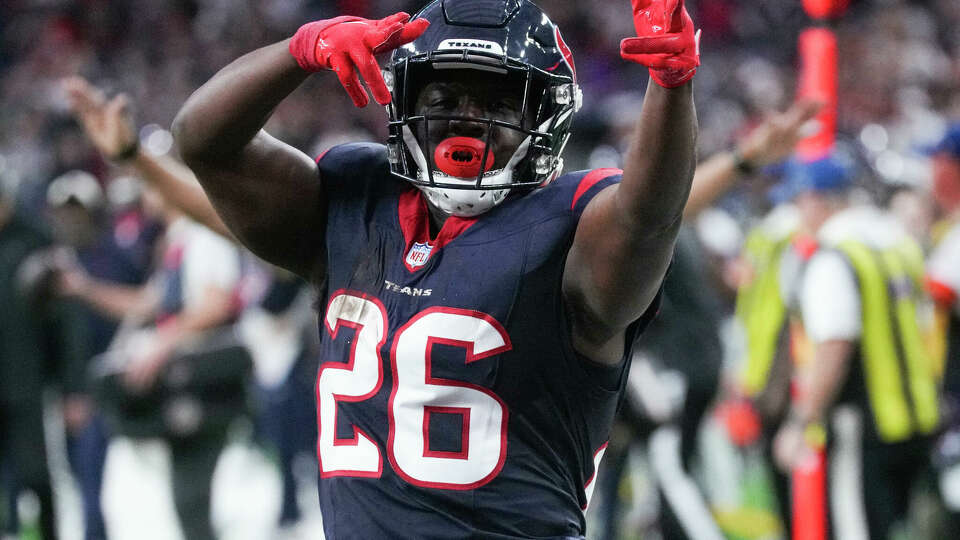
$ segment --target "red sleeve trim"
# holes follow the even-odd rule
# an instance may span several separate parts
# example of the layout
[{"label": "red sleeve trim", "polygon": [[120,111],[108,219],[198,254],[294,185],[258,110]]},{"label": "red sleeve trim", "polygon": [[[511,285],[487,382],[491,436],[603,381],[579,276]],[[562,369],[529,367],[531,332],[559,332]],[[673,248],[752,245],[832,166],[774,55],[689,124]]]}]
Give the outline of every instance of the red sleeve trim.
[{"label": "red sleeve trim", "polygon": [[928,276],[926,279],[926,287],[934,301],[939,305],[948,308],[954,304],[957,300],[957,292],[951,287]]},{"label": "red sleeve trim", "polygon": [[318,156],[315,160],[315,161],[318,165],[319,163],[325,156],[330,150],[331,149],[327,149]]},{"label": "red sleeve trim", "polygon": [[581,197],[594,186],[601,181],[609,177],[622,174],[622,170],[614,168],[595,169],[582,178],[574,195],[570,209],[573,210]]}]

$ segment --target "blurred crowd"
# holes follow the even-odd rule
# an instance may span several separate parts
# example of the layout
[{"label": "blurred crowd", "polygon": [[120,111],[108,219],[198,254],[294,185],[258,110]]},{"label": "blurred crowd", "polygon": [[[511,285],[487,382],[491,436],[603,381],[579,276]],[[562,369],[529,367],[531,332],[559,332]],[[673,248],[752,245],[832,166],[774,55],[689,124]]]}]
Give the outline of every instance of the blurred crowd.
[{"label": "blurred crowd", "polygon": [[[287,37],[303,22],[344,13],[374,15],[418,8],[418,1],[317,0],[223,1],[105,1],[11,0],[0,5],[0,59],[3,117],[0,121],[0,151],[8,168],[22,176],[25,200],[39,206],[43,185],[62,172],[80,167],[105,178],[110,175],[71,122],[58,80],[65,75],[82,74],[110,92],[122,91],[130,94],[145,136],[162,151],[170,141],[155,126],[168,127],[176,111],[195,88],[231,60],[257,47]],[[887,178],[897,179],[912,174],[901,155],[913,147],[933,142],[960,105],[956,96],[958,38],[954,28],[960,17],[960,8],[950,0],[922,1],[858,1],[836,26],[841,50],[839,132],[858,146],[866,126],[881,126],[865,132],[867,158]],[[696,88],[701,126],[700,146],[703,156],[728,147],[742,132],[764,115],[791,102],[795,84],[797,35],[809,21],[797,1],[748,2],[729,0],[706,0],[690,4],[703,28],[703,63]],[[646,75],[621,62],[615,53],[620,39],[632,31],[617,2],[587,3],[552,0],[541,2],[575,46],[576,60],[586,99],[568,160],[572,169],[616,160],[619,126],[630,119],[627,94],[642,91]],[[330,78],[315,77],[283,104],[269,127],[278,137],[308,151],[317,151],[340,139],[370,134],[379,139],[386,135],[380,110],[355,111]]]},{"label": "blurred crowd", "polygon": [[[284,481],[277,530],[296,524],[301,515],[293,469],[295,455],[311,452],[316,426],[313,410],[315,315],[309,287],[241,252],[216,217],[205,213],[188,170],[177,165],[169,125],[189,94],[235,57],[289,36],[304,22],[346,14],[379,17],[401,10],[415,12],[421,1],[395,0],[6,0],[0,4],[0,293],[4,310],[0,318],[0,462],[0,523],[11,536],[23,511],[16,494],[29,489],[40,503],[36,526],[44,539],[55,537],[55,505],[44,455],[43,408],[51,408],[50,389],[66,430],[66,453],[83,500],[85,539],[139,535],[104,523],[103,492],[109,489],[108,447],[125,440],[129,456],[152,455],[144,440],[161,437],[171,448],[173,499],[186,538],[212,538],[210,476],[237,420],[248,418],[254,441],[274,459]],[[651,534],[694,536],[674,517],[650,518],[641,507],[658,498],[666,510],[676,503],[660,490],[644,499],[635,456],[646,455],[654,478],[663,449],[679,445],[684,478],[699,447],[707,447],[697,479],[708,510],[702,517],[730,537],[776,537],[790,529],[788,513],[769,503],[771,532],[750,534],[724,521],[722,511],[747,497],[724,487],[730,477],[740,486],[750,471],[747,447],[766,437],[768,454],[785,409],[780,403],[774,424],[765,423],[764,394],[750,390],[741,297],[751,281],[749,232],[798,196],[790,168],[781,166],[816,104],[791,109],[797,83],[797,37],[811,22],[797,0],[695,0],[687,6],[703,30],[702,59],[695,86],[703,170],[723,179],[687,213],[664,310],[636,361],[633,394],[602,470],[596,510],[590,515],[598,538],[631,538]],[[843,174],[816,173],[832,189],[842,182],[854,200],[887,208],[929,253],[958,216],[932,199],[935,169],[931,155],[953,152],[960,163],[960,131],[953,149],[949,129],[960,117],[960,4],[954,0],[854,0],[844,18],[831,22],[840,50],[836,156],[841,156]],[[585,99],[565,155],[568,170],[617,166],[648,75],[618,58],[619,40],[633,32],[626,2],[540,1],[572,47]],[[386,139],[385,113],[376,106],[356,110],[333,76],[313,76],[277,109],[266,130],[314,156],[343,141]],[[642,370],[663,372],[667,357],[681,373],[678,384],[658,378],[653,391]],[[697,441],[713,417],[723,418],[724,443]],[[144,360],[135,371],[118,366],[118,350]],[[111,119],[134,127],[119,135],[102,122]],[[149,156],[147,165],[123,153],[129,150]],[[218,399],[185,400],[198,392]],[[776,455],[761,460],[775,470]],[[736,519],[767,523],[755,515]]]}]

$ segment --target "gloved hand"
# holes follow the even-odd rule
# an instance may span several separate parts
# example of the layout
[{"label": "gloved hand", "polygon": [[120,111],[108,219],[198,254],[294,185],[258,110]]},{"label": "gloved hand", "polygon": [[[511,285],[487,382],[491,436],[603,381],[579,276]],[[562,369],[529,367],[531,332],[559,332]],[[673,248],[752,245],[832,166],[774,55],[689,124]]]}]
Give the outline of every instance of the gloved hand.
[{"label": "gloved hand", "polygon": [[681,86],[692,78],[699,63],[699,47],[700,31],[695,31],[693,22],[685,8],[683,0],[632,0],[632,4],[635,28],[638,37],[624,39],[621,43],[621,56],[625,59],[647,66],[654,81],[661,86],[668,88]]},{"label": "gloved hand", "polygon": [[409,22],[410,15],[400,12],[380,20],[370,20],[359,17],[345,16],[309,23],[298,29],[289,44],[289,51],[303,70],[314,72],[329,69],[337,73],[339,80],[357,107],[365,107],[369,101],[368,95],[361,85],[358,74],[362,75],[378,104],[385,105],[391,101],[391,96],[374,55],[395,49],[418,38],[430,24],[424,18]]}]

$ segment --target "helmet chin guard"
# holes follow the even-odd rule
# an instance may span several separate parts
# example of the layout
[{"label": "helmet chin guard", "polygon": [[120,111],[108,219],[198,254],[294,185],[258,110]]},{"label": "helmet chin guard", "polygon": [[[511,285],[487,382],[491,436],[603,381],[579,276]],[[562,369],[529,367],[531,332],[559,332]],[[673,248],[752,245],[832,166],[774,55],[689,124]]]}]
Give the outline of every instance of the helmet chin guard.
[{"label": "helmet chin guard", "polygon": [[[558,29],[538,7],[528,0],[435,0],[414,17],[428,19],[432,24],[419,39],[396,50],[384,75],[394,99],[387,107],[390,123],[388,148],[391,173],[420,187],[433,205],[448,214],[466,217],[479,215],[506,200],[510,192],[523,192],[543,186],[559,176],[564,164],[560,156],[569,137],[573,114],[581,107],[582,93],[577,85],[573,59]],[[448,70],[467,70],[479,81],[492,79],[516,87],[521,108],[521,119],[515,123],[488,118],[422,114],[414,108],[420,90]],[[522,141],[506,165],[496,170],[490,138],[495,129],[516,131]],[[432,126],[452,121],[479,124],[486,135],[483,139],[451,136],[434,145],[430,136]]]}]

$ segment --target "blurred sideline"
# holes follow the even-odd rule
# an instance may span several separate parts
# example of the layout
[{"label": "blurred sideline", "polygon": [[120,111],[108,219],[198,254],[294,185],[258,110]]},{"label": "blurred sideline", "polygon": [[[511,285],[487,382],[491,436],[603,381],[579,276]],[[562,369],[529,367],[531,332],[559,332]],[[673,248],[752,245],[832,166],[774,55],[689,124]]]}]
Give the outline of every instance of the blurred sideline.
[{"label": "blurred sideline", "polygon": [[[250,441],[250,427],[240,422],[219,459],[213,482],[212,518],[222,540],[323,540],[322,520],[316,500],[315,466],[308,462],[294,469],[299,487],[297,496],[303,512],[303,519],[292,527],[280,529],[276,527],[280,513],[281,481],[276,464]],[[159,441],[141,443],[139,456],[133,452],[132,439],[118,439],[111,445],[108,457],[102,501],[110,538],[117,540],[183,540],[174,509],[170,480],[170,453]],[[50,397],[46,402],[45,427],[48,443],[48,456],[59,520],[58,529],[61,540],[82,540],[84,527],[80,495],[66,460],[63,420],[56,398]],[[34,525],[38,508],[27,496],[20,499],[20,512],[26,520],[22,540],[40,538]]]}]

